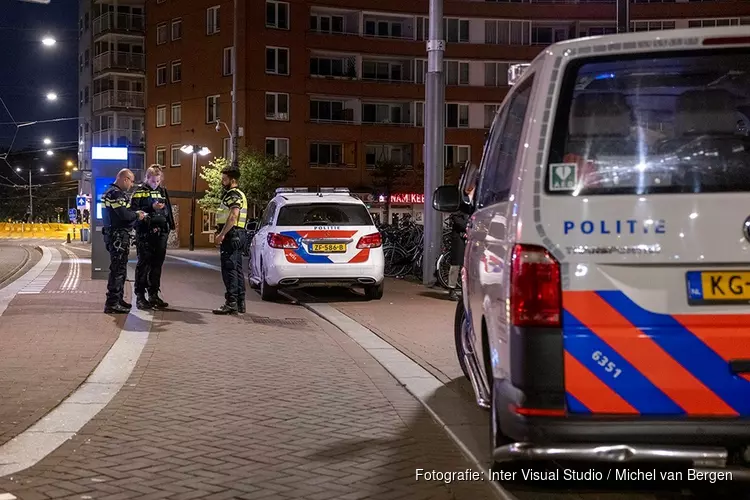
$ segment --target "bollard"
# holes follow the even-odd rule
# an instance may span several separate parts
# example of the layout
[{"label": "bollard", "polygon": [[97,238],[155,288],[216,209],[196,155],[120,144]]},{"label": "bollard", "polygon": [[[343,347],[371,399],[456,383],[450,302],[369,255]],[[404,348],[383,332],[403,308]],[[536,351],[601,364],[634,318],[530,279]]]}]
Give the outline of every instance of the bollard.
[{"label": "bollard", "polygon": [[70,232],[66,234],[67,238],[67,244],[70,244],[71,242]]}]

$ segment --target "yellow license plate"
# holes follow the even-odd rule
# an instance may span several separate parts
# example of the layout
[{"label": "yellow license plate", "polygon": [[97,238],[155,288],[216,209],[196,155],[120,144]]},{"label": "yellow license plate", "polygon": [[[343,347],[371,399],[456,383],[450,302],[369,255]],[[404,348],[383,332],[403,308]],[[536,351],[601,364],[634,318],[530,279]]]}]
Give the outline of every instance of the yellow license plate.
[{"label": "yellow license plate", "polygon": [[313,243],[312,246],[311,251],[315,253],[345,253],[347,250],[347,245],[343,243],[329,244]]},{"label": "yellow license plate", "polygon": [[750,303],[750,271],[716,271],[706,272],[692,271],[687,273],[688,298],[691,303]]}]

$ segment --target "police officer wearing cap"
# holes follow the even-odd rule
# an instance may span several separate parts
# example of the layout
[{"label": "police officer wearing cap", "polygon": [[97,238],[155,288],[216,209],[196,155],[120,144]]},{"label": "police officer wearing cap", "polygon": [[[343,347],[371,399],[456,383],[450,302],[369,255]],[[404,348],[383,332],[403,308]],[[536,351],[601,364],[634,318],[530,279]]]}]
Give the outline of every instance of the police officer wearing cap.
[{"label": "police officer wearing cap", "polygon": [[128,169],[123,169],[118,172],[115,183],[111,184],[103,195],[102,199],[104,207],[102,231],[106,248],[110,255],[110,269],[107,287],[107,295],[104,312],[108,314],[127,314],[132,306],[124,300],[124,289],[127,273],[127,268],[130,246],[130,233],[134,224],[139,220],[143,220],[147,215],[142,211],[134,211],[129,208],[129,201],[127,193],[132,187],[135,180],[133,172]]},{"label": "police officer wearing cap", "polygon": [[241,313],[245,313],[245,286],[243,268],[243,251],[247,242],[247,235],[246,231],[248,202],[245,195],[238,187],[240,173],[238,169],[227,168],[222,171],[223,196],[216,217],[218,232],[215,242],[220,248],[221,271],[226,290],[225,297],[225,304],[213,311],[214,314],[225,315]]},{"label": "police officer wearing cap", "polygon": [[162,269],[166,256],[169,231],[176,229],[167,190],[161,185],[163,173],[160,167],[155,164],[149,167],[146,172],[145,182],[136,189],[131,198],[131,209],[144,211],[148,216],[143,220],[136,223],[136,242],[138,258],[135,275],[135,283],[136,305],[139,309],[167,309],[168,305],[159,295],[161,284]]}]

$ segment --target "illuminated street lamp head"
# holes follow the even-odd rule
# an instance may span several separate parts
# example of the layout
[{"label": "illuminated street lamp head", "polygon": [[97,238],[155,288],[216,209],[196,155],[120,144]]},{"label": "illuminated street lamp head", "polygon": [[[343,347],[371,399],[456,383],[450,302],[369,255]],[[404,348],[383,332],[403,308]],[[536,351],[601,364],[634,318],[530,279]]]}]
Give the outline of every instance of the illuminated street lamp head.
[{"label": "illuminated street lamp head", "polygon": [[21,172],[22,169],[20,167],[16,167],[16,172]]},{"label": "illuminated street lamp head", "polygon": [[45,172],[45,171],[44,167],[41,167],[40,170],[40,172]]},{"label": "illuminated street lamp head", "polygon": [[51,36],[47,35],[49,36],[45,36],[42,40],[43,45],[50,47],[55,45],[56,43],[56,39]]},{"label": "illuminated street lamp head", "polygon": [[78,168],[77,167],[73,167],[73,171],[78,171]]},{"label": "illuminated street lamp head", "polygon": [[72,160],[69,160],[66,162],[66,166],[71,167],[73,166],[73,162]]},{"label": "illuminated street lamp head", "polygon": [[58,95],[57,94],[53,92],[49,92],[48,94],[47,92],[46,98],[50,101],[55,101],[58,99]]},{"label": "illuminated street lamp head", "polygon": [[[195,152],[201,156],[205,156],[211,153],[210,149],[204,146],[183,145],[180,149],[183,153],[188,154],[192,154]],[[196,152],[196,148],[200,148],[197,150]]]},{"label": "illuminated street lamp head", "polygon": [[52,150],[47,150],[46,154],[49,156],[52,156],[54,154]]},{"label": "illuminated street lamp head", "polygon": [[66,171],[65,174],[66,176],[70,176],[71,175],[70,171]]},{"label": "illuminated street lamp head", "polygon": [[199,155],[204,156],[205,156],[211,153],[210,149],[206,147],[202,147],[198,152]]},{"label": "illuminated street lamp head", "polygon": [[50,138],[45,138],[44,137],[43,142],[45,145],[49,145],[53,142],[52,141]]}]

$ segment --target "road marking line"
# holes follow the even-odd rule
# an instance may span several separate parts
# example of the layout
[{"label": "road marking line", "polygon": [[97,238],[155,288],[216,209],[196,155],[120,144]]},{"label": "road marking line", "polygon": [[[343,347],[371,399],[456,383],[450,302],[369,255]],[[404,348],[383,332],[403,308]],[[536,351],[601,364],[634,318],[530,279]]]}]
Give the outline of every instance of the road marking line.
[{"label": "road marking line", "polygon": [[16,500],[17,498],[17,497],[9,493],[1,493],[0,496],[0,500]]},{"label": "road marking line", "polygon": [[52,259],[52,252],[48,247],[40,246],[39,248],[42,252],[42,258],[31,269],[4,288],[0,290],[0,316],[4,313],[10,303],[15,297],[22,290],[36,279],[50,263]]},{"label": "road marking line", "polygon": [[167,255],[167,257],[177,260],[185,262],[191,264],[196,267],[200,267],[208,269],[217,271],[221,271],[220,266],[209,264],[201,261],[190,259],[185,258],[172,255]]},{"label": "road marking line", "polygon": [[[44,268],[31,282],[26,284],[22,289],[18,291],[18,294],[39,294],[46,287],[56,274],[62,262],[62,257],[60,252],[56,248],[42,247],[44,254],[45,250],[51,255]],[[43,260],[45,260],[43,254]]]},{"label": "road marking line", "polygon": [[[153,318],[152,312],[133,309],[128,315],[118,338],[98,365],[81,386],[34,425],[0,447],[0,477],[17,473],[35,465],[78,433],[83,426],[109,404],[129,378],[148,340]],[[136,298],[133,290],[132,301]]]}]

